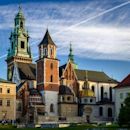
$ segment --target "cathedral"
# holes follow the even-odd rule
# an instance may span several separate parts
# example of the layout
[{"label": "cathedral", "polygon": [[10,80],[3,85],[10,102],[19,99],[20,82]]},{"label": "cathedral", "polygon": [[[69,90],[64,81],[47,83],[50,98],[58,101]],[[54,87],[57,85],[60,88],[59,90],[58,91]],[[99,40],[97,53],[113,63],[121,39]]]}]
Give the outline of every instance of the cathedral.
[{"label": "cathedral", "polygon": [[52,39],[48,29],[47,28],[46,32],[38,46],[39,52],[39,57],[34,64],[33,62],[31,51],[29,44],[29,35],[26,29],[25,24],[25,18],[21,8],[19,6],[19,10],[15,17],[14,22],[14,28],[10,35],[10,48],[8,49],[8,53],[6,61],[7,63],[7,79],[17,84],[16,93],[17,97],[16,102],[16,116],[17,120],[21,121],[37,123],[41,124],[44,122],[68,122],[72,123],[83,122],[98,122],[114,121],[114,108],[115,110],[114,101],[115,103],[114,94],[114,88],[118,83],[116,80],[108,76],[106,73],[98,71],[90,70],[83,70],[75,63],[72,46],[70,43],[70,51],[68,55],[68,60],[65,65],[60,66],[60,61],[57,57],[57,46]]}]

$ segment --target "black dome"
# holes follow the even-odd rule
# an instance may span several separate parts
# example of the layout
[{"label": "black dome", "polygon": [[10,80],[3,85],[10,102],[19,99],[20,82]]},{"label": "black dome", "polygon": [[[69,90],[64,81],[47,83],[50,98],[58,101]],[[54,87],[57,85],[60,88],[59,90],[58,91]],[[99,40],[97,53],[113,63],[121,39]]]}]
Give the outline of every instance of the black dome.
[{"label": "black dome", "polygon": [[59,94],[62,95],[73,95],[73,94],[70,88],[64,85],[60,85],[59,90]]},{"label": "black dome", "polygon": [[30,95],[37,95],[41,96],[40,92],[36,89],[35,88],[31,88],[30,90],[29,88]]}]

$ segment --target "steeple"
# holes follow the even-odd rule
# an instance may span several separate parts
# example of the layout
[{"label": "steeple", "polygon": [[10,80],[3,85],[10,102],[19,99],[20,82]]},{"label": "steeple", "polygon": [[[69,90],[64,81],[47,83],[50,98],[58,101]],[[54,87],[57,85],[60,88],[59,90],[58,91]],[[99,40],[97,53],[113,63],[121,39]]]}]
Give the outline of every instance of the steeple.
[{"label": "steeple", "polygon": [[[15,62],[32,63],[32,57],[30,48],[29,43],[29,35],[27,29],[26,31],[25,22],[25,18],[23,13],[22,10],[21,6],[19,6],[19,8],[18,12],[15,17],[14,20],[14,28],[12,32],[11,30],[10,39],[9,37],[10,41],[10,48],[8,49],[8,53],[6,61],[8,66],[8,80],[11,80],[12,76],[14,63]],[[10,74],[11,76],[9,76],[9,72]]]},{"label": "steeple", "polygon": [[74,69],[78,69],[78,65],[75,63],[74,58],[72,46],[71,42],[70,45],[69,53],[68,57],[68,61],[70,61],[73,66]]},{"label": "steeple", "polygon": [[47,29],[45,34],[41,42],[40,42],[39,46],[43,44],[44,45],[50,45],[48,44],[56,46],[52,39],[48,30],[49,29]]},{"label": "steeple", "polygon": [[7,59],[13,56],[19,56],[29,58],[33,57],[31,55],[29,44],[29,38],[28,31],[26,31],[25,24],[25,20],[22,10],[21,6],[19,6],[19,10],[15,17],[14,22],[14,30],[12,31],[9,39],[10,39],[11,46],[8,52],[8,56]]},{"label": "steeple", "polygon": [[74,57],[72,48],[72,44],[70,42],[70,51],[69,49],[70,53],[69,51],[69,56],[68,56],[70,61],[73,63],[74,63]]},{"label": "steeple", "polygon": [[40,56],[39,54],[39,59],[44,58],[49,58],[56,59],[56,46],[51,37],[49,33],[48,29],[47,29],[45,34],[42,40],[39,45],[39,52]]},{"label": "steeple", "polygon": [[22,7],[20,6],[19,5],[19,10],[15,17],[15,27],[19,28],[20,29],[25,29],[25,19],[24,15],[22,11]]}]

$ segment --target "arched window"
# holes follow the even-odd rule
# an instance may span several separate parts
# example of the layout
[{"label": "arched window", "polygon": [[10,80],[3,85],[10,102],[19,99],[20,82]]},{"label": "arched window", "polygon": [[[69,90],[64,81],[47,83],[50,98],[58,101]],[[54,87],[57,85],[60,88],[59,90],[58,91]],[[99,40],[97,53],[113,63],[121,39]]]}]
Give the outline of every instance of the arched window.
[{"label": "arched window", "polygon": [[99,115],[102,116],[103,116],[103,108],[101,107],[99,107]]},{"label": "arched window", "polygon": [[68,96],[67,99],[69,102],[71,98]]},{"label": "arched window", "polygon": [[53,82],[53,76],[51,74],[50,78],[50,82]]},{"label": "arched window", "polygon": [[54,112],[54,104],[51,104],[50,107],[50,112]]},{"label": "arched window", "polygon": [[54,49],[50,48],[50,53],[51,57],[53,54],[53,50]]},{"label": "arched window", "polygon": [[112,117],[112,108],[108,108],[108,117]]},{"label": "arched window", "polygon": [[101,90],[101,101],[103,99],[104,89],[102,85]]},{"label": "arched window", "polygon": [[91,104],[93,101],[93,99],[90,99]]},{"label": "arched window", "polygon": [[23,22],[21,20],[20,24],[20,28],[23,28]]},{"label": "arched window", "polygon": [[24,49],[25,48],[25,44],[24,41],[21,41],[21,48]]},{"label": "arched window", "polygon": [[110,101],[112,101],[112,87],[110,87],[109,90]]},{"label": "arched window", "polygon": [[44,48],[44,55],[47,56],[47,50],[48,49]]},{"label": "arched window", "polygon": [[96,87],[92,86],[92,91],[95,92],[95,88]]}]

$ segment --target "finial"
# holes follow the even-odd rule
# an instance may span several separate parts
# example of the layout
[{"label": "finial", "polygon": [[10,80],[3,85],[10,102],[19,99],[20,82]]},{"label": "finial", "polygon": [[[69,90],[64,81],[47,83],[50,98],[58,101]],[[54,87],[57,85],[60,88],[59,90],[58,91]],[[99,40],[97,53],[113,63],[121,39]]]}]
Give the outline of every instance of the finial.
[{"label": "finial", "polygon": [[20,4],[19,5],[19,13],[22,9],[22,8]]},{"label": "finial", "polygon": [[70,42],[70,46],[69,59],[70,61],[74,62],[73,53],[71,41]]},{"label": "finial", "polygon": [[87,71],[85,71],[85,77],[84,88],[87,89],[89,88],[88,79]]}]

